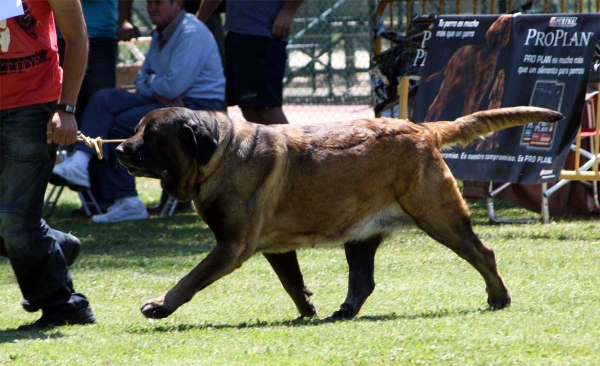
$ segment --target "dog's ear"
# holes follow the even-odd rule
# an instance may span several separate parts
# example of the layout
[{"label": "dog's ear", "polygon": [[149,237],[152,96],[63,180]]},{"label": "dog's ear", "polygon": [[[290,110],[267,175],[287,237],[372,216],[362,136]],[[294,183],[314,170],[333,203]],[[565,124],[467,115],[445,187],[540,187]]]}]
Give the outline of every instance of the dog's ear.
[{"label": "dog's ear", "polygon": [[194,155],[197,162],[202,165],[206,165],[214,153],[218,145],[217,141],[203,125],[199,124],[191,124],[185,123],[180,132],[182,140],[185,141],[184,144],[191,147],[190,152]]}]

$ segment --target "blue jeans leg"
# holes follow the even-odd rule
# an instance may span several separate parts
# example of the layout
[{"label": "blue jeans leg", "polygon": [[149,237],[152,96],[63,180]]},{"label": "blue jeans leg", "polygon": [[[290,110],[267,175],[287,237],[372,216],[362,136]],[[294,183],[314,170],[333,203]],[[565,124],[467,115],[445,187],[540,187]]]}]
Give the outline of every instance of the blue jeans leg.
[{"label": "blue jeans leg", "polygon": [[8,256],[23,295],[33,305],[43,308],[72,305],[86,307],[88,302],[83,295],[75,294],[72,282],[63,253],[50,228],[41,217],[45,192],[56,158],[56,145],[46,145],[46,124],[53,112],[53,102],[0,111],[0,235],[4,254]]}]

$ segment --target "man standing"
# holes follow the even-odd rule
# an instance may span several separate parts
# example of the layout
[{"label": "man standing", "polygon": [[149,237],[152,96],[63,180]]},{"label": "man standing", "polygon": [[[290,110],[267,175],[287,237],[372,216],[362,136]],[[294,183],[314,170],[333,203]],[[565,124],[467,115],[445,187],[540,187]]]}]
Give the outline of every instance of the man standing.
[{"label": "man standing", "polygon": [[[77,125],[74,114],[78,94],[85,71],[88,50],[86,28],[79,0],[62,0],[28,1],[22,2],[24,14],[7,19],[1,35],[3,45],[0,55],[0,252],[9,258],[29,311],[42,310],[42,317],[32,324],[19,327],[20,330],[33,330],[70,324],[84,324],[96,322],[86,296],[75,292],[67,266],[73,262],[81,244],[74,236],[51,229],[41,217],[44,195],[56,158],[57,145],[71,145],[77,140]],[[68,47],[62,70],[59,63],[54,17],[62,30]]]},{"label": "man standing", "polygon": [[[282,109],[283,93],[283,80],[287,58],[286,48],[295,13],[302,4],[302,0],[262,0],[257,1],[239,0],[227,0],[225,12],[225,28],[228,32],[225,41],[225,74],[227,82],[226,89],[226,100],[230,106],[239,105],[246,120],[267,125],[288,123]],[[220,3],[220,0],[202,0],[196,17],[205,22]]]}]

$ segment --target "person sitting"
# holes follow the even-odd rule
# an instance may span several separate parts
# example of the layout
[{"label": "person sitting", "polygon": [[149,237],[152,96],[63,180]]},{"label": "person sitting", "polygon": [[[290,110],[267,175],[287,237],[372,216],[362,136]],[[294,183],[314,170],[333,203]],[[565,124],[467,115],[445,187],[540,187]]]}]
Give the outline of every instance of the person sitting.
[{"label": "person sitting", "polygon": [[[119,53],[118,40],[126,41],[140,36],[140,30],[131,23],[133,0],[107,0],[103,1],[89,0],[80,0],[87,29],[89,47],[88,62],[84,78],[78,96],[75,117],[79,126],[81,124],[83,112],[95,92],[105,88],[116,88],[116,82],[117,62]],[[89,164],[91,191],[100,209],[104,212],[114,203],[113,193],[104,191],[105,186],[100,183],[104,176],[105,162],[94,160]],[[66,45],[59,28],[57,26],[59,59],[62,67]],[[86,215],[83,207],[73,211],[73,215]],[[69,152],[73,147],[65,149]]]},{"label": "person sitting", "polygon": [[[192,15],[183,10],[182,0],[147,0],[147,9],[151,22],[156,25],[146,57],[136,77],[135,84],[136,94],[124,90],[111,88],[100,90],[94,94],[83,114],[81,132],[90,138],[119,139],[130,137],[139,121],[150,111],[164,107],[184,107],[196,110],[222,110],[224,106],[225,82],[222,65],[216,41],[206,26]],[[126,169],[118,163],[113,147],[105,144],[103,150],[110,169],[106,169],[103,183],[114,192],[115,201],[106,213],[92,216],[92,221],[96,223],[108,223],[144,219],[148,217],[147,209],[138,196],[135,185],[135,178],[127,173]],[[74,153],[54,168],[50,182],[56,185],[65,185],[75,190],[90,189],[88,164],[96,155],[95,150],[80,142],[75,147]]]}]

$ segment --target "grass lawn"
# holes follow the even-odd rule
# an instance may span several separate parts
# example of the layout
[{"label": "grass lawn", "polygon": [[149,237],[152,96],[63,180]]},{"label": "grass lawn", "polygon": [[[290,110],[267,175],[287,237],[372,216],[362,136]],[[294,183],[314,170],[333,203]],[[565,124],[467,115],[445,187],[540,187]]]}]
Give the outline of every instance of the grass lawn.
[{"label": "grass lawn", "polygon": [[[547,225],[535,224],[489,225],[483,203],[472,204],[475,232],[495,251],[500,271],[512,293],[513,305],[507,309],[495,312],[487,310],[484,282],[476,271],[450,251],[417,230],[400,233],[381,247],[376,258],[376,288],[355,320],[331,323],[316,319],[296,321],[297,311],[263,256],[256,255],[241,268],[207,288],[167,319],[150,321],[141,315],[138,308],[145,300],[163,293],[200,261],[214,246],[211,232],[192,212],[166,218],[154,217],[144,221],[105,225],[94,224],[86,217],[69,217],[70,211],[78,207],[77,195],[65,190],[55,213],[48,220],[53,227],[76,234],[84,243],[83,253],[71,270],[76,289],[89,297],[98,321],[96,325],[63,327],[44,332],[16,332],[15,327],[36,320],[39,314],[24,313],[19,304],[21,295],[8,261],[0,258],[0,364],[19,365],[75,364],[96,365],[175,365],[316,364],[371,365],[375,364],[522,365],[591,365],[600,363],[600,239],[598,218],[565,220]],[[321,317],[329,316],[345,299],[347,284],[347,268],[342,248],[338,247],[299,251],[299,258],[306,282],[314,293],[313,299]],[[158,200],[160,189],[157,181],[141,179],[138,185],[143,200],[149,204]],[[525,212],[505,204],[496,206],[500,216],[524,216]]]}]

